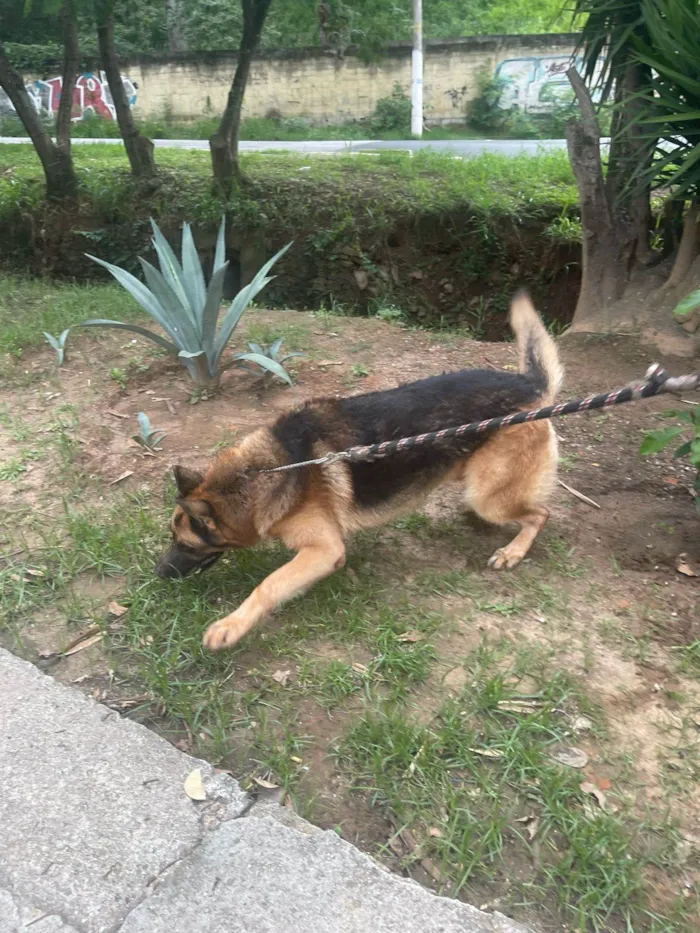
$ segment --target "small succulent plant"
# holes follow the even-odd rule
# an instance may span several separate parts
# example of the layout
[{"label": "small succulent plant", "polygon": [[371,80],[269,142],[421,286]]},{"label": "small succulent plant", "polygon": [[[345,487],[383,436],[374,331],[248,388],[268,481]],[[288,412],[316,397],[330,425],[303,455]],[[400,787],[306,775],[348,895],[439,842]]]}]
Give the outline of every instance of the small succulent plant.
[{"label": "small succulent plant", "polygon": [[161,429],[152,426],[148,417],[144,412],[138,412],[139,433],[132,435],[132,439],[142,447],[147,450],[152,452],[160,450],[159,445],[166,436],[166,432]]},{"label": "small succulent plant", "polygon": [[[245,368],[252,372],[262,371],[263,377],[274,375],[291,386],[293,386],[292,378],[283,364],[291,358],[302,356],[301,352],[290,352],[280,357],[280,353],[284,338],[280,337],[269,346],[263,347],[254,342],[248,342],[249,352],[236,354],[234,358],[243,364]],[[244,363],[250,363],[257,367],[257,371]]]},{"label": "small succulent plant", "polygon": [[55,337],[51,334],[47,332],[43,332],[47,341],[56,352],[58,367],[62,366],[65,358],[65,347],[70,328],[66,328],[58,337]]}]

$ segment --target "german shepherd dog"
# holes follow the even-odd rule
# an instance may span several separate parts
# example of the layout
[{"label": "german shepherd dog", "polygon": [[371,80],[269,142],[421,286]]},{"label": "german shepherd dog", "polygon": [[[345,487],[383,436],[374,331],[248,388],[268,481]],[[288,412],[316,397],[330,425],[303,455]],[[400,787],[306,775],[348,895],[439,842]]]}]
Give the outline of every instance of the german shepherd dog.
[{"label": "german shepherd dog", "polygon": [[526,423],[440,446],[411,449],[374,462],[337,462],[278,473],[258,471],[316,458],[356,445],[369,445],[553,403],[563,378],[556,348],[526,293],[518,293],[512,301],[510,319],[519,352],[519,372],[468,370],[444,374],[386,390],[341,399],[319,398],[278,418],[272,425],[255,430],[237,445],[219,454],[204,474],[178,465],[173,469],[179,495],[171,523],[173,543],[157,564],[156,573],[165,578],[180,577],[213,564],[224,552],[276,537],[297,554],[259,584],[236,610],[208,627],[203,642],[211,651],[232,647],[277,607],[345,565],[345,539],[356,530],[382,524],[415,507],[437,486],[449,482],[461,484],[467,506],[491,524],[519,523],[520,530],[513,540],[495,552],[487,564],[495,570],[514,567],[523,559],[550,516],[543,503],[554,484],[557,459],[556,434],[548,421]]}]

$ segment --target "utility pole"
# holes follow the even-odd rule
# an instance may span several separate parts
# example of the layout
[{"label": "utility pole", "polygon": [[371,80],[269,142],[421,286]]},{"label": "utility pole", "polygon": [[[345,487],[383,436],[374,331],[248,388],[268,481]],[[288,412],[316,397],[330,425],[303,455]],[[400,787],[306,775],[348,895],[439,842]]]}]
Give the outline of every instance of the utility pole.
[{"label": "utility pole", "polygon": [[422,0],[413,0],[413,40],[412,63],[412,88],[411,99],[412,103],[411,124],[411,132],[414,137],[421,137],[423,132],[423,67]]}]

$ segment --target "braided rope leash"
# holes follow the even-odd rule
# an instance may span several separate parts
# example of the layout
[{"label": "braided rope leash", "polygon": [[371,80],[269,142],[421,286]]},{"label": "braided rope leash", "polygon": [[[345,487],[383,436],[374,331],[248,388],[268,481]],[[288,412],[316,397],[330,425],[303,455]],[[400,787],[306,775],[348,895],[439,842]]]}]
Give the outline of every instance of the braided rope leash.
[{"label": "braided rope leash", "polygon": [[700,373],[672,377],[658,364],[652,364],[648,369],[642,382],[634,383],[619,389],[533,410],[516,412],[503,416],[367,446],[358,446],[329,454],[319,458],[258,471],[262,473],[279,473],[304,467],[328,464],[340,461],[361,462],[371,462],[412,448],[438,445],[446,441],[473,436],[504,427],[577,413],[582,411],[608,408],[616,405],[651,397],[664,393],[682,393],[700,388]]}]

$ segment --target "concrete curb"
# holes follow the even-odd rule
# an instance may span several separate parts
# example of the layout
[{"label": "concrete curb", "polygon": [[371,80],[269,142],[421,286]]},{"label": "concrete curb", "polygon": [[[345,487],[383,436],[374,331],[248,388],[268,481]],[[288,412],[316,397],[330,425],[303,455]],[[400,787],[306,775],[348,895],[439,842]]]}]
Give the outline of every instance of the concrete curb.
[{"label": "concrete curb", "polygon": [[[499,914],[486,914],[460,902],[440,898],[415,883],[391,874],[335,834],[317,829],[281,807],[254,804],[234,780],[176,749],[150,731],[51,679],[29,664],[0,649],[0,933],[254,933],[284,933],[309,929],[326,933],[526,933],[525,929]],[[199,803],[189,799],[182,788],[187,774],[201,767],[207,799]]]}]

